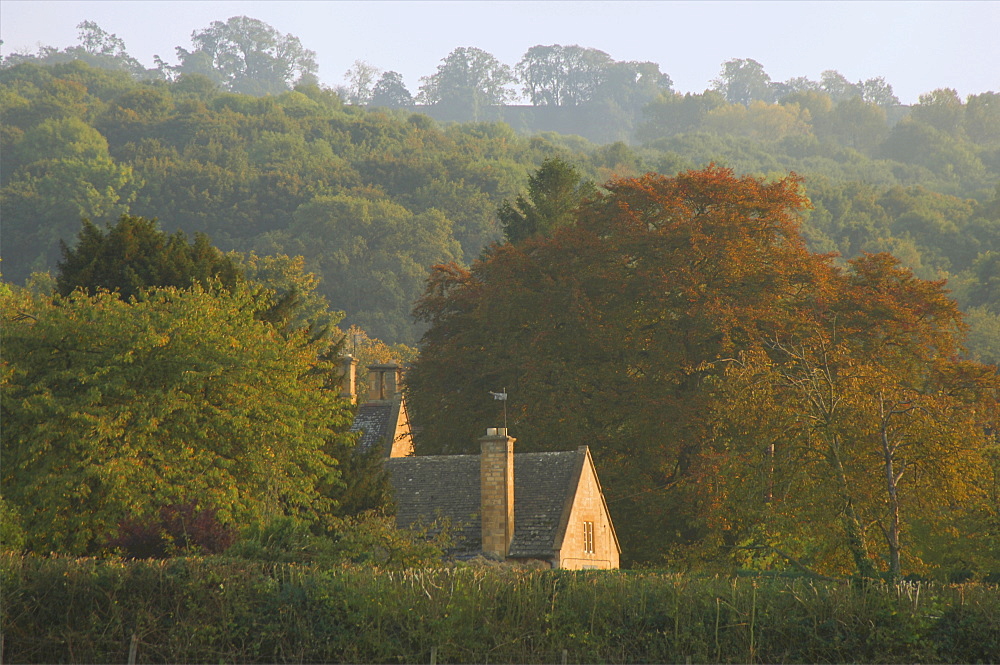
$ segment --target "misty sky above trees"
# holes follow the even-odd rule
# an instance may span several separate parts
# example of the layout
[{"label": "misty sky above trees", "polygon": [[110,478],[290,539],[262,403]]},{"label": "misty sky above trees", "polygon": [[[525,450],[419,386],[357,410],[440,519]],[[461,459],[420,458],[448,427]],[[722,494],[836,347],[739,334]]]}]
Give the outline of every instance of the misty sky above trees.
[{"label": "misty sky above trees", "polygon": [[150,68],[155,54],[169,62],[177,62],[176,47],[191,48],[191,34],[216,21],[239,15],[252,16],[301,39],[303,47],[316,51],[320,81],[329,87],[345,84],[344,74],[358,59],[401,74],[406,88],[415,93],[422,77],[433,74],[443,58],[457,47],[477,47],[513,67],[529,47],[539,44],[577,44],[602,50],[617,60],[656,61],[680,92],[702,92],[717,77],[722,63],[738,57],[758,60],[775,81],[802,76],[817,80],[821,72],[834,68],[852,81],[884,76],[904,104],[915,104],[919,95],[941,87],[955,88],[961,97],[998,88],[995,63],[1000,61],[1000,45],[993,33],[1000,20],[1000,2],[509,2],[431,2],[420,0],[401,2],[200,2],[4,0],[0,7],[0,35],[3,55],[48,45],[60,48],[76,43],[78,23],[89,19],[125,40],[129,53]]}]

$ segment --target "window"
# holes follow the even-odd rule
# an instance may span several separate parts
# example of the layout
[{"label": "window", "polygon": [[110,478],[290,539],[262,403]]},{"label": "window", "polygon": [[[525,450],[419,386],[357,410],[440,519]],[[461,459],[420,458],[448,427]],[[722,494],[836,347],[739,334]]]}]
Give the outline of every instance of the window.
[{"label": "window", "polygon": [[592,554],[595,552],[594,545],[594,523],[586,520],[583,524],[584,528],[584,552]]}]

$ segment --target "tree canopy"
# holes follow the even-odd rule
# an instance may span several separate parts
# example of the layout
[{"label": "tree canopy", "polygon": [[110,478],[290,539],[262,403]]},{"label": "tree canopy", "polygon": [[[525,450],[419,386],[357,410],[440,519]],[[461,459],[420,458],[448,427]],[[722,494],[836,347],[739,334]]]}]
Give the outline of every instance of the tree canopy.
[{"label": "tree canopy", "polygon": [[413,97],[403,82],[402,75],[394,71],[383,72],[374,86],[369,102],[372,106],[403,107],[412,105]]},{"label": "tree canopy", "polygon": [[474,47],[458,47],[443,59],[435,74],[423,78],[418,98],[422,103],[441,105],[460,111],[474,121],[484,119],[487,107],[502,105],[513,99],[514,94],[510,87],[515,81],[511,68],[497,60],[492,54]]},{"label": "tree canopy", "polygon": [[528,49],[515,68],[524,87],[524,92],[534,106],[576,106],[592,101],[598,88],[605,77],[607,68],[614,62],[608,54],[597,49],[555,44],[549,46],[537,45]]},{"label": "tree canopy", "polygon": [[584,180],[578,171],[570,164],[558,158],[551,158],[545,160],[536,172],[529,177],[527,193],[517,196],[513,203],[505,200],[496,212],[508,242],[518,242],[539,233],[549,234],[558,228],[572,222],[575,209],[586,196],[596,191],[593,184]]},{"label": "tree canopy", "polygon": [[206,234],[198,233],[191,244],[182,230],[169,235],[158,230],[155,220],[125,215],[105,232],[89,221],[85,221],[73,248],[61,242],[63,258],[59,265],[56,288],[64,297],[80,286],[95,295],[99,289],[117,292],[125,300],[138,296],[143,289],[154,287],[188,288],[195,283],[208,290],[217,285],[231,290],[242,275],[235,262],[213,246]]},{"label": "tree canopy", "polygon": [[180,47],[176,49],[180,63],[174,71],[178,74],[196,73],[209,76],[233,92],[258,95],[275,94],[289,90],[296,81],[314,81],[317,68],[315,51],[304,48],[297,37],[279,32],[265,22],[245,16],[236,16],[224,21],[213,21],[209,27],[192,33],[193,50],[189,51]]}]

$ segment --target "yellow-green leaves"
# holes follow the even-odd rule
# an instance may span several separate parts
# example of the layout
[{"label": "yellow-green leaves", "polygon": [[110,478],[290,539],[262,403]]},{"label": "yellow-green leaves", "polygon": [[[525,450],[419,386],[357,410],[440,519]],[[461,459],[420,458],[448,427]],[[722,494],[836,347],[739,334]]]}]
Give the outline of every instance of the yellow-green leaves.
[{"label": "yellow-green leaves", "polygon": [[125,515],[151,513],[163,505],[193,501],[203,508],[217,508],[222,521],[245,524],[283,513],[311,520],[333,507],[331,498],[319,494],[317,482],[338,486],[336,462],[326,451],[345,428],[347,406],[323,386],[326,377],[315,369],[326,343],[309,340],[304,333],[280,334],[269,324],[256,320],[256,296],[245,288],[221,295],[195,290],[165,289],[147,292],[142,300],[127,303],[105,291],[89,297],[79,292],[53,301],[32,298],[19,291],[2,298],[4,363],[2,452],[4,497],[23,519],[30,548],[80,554],[99,549]]}]

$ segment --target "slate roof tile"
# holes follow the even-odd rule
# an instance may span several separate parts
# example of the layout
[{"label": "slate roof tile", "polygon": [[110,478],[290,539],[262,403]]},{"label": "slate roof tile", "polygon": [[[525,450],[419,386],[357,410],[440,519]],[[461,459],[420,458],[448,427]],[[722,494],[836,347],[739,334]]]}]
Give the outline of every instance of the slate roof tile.
[{"label": "slate roof tile", "polygon": [[392,406],[388,404],[365,404],[359,406],[350,429],[351,432],[361,431],[362,435],[357,445],[357,451],[361,453],[367,452],[381,441],[385,441],[390,434],[388,430]]}]

